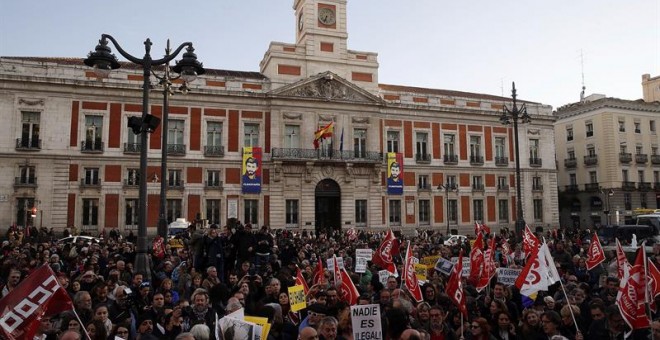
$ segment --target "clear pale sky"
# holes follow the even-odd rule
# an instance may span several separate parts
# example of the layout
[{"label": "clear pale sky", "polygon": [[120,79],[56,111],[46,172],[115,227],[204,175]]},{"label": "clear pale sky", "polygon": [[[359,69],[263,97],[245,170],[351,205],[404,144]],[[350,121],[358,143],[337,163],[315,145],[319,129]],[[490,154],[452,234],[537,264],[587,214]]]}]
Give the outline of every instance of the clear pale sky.
[{"label": "clear pale sky", "polygon": [[[424,0],[348,0],[348,48],[354,50],[378,53],[380,83],[464,91],[509,96],[512,81],[516,82],[519,98],[551,105],[555,108],[579,100],[583,72],[587,94],[598,93],[624,99],[642,98],[641,74],[660,75],[659,62],[659,0],[595,0],[511,1],[476,0],[460,1]],[[112,34],[129,53],[141,57],[144,53],[143,41],[148,37],[153,41],[152,56],[161,56],[168,38],[174,47],[185,41],[193,42],[199,59],[209,68],[259,72],[259,63],[271,41],[295,43],[296,20],[293,9],[293,0],[229,0],[161,1],[139,0],[129,1],[69,0],[1,0],[0,5],[0,56],[85,57],[95,46],[102,33]]]}]

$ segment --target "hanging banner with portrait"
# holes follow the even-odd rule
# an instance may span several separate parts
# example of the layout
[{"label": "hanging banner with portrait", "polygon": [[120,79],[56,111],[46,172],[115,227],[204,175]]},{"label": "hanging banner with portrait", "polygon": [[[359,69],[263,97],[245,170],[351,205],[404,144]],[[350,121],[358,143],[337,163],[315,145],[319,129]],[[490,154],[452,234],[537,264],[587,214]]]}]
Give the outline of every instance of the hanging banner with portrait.
[{"label": "hanging banner with portrait", "polygon": [[402,195],[403,193],[404,182],[403,157],[401,153],[388,152],[387,155],[387,190],[388,194],[393,195]]},{"label": "hanging banner with portrait", "polygon": [[259,194],[261,191],[261,182],[262,174],[261,170],[262,166],[262,151],[261,147],[243,147],[242,168],[242,177],[241,175],[242,191],[245,194]]}]

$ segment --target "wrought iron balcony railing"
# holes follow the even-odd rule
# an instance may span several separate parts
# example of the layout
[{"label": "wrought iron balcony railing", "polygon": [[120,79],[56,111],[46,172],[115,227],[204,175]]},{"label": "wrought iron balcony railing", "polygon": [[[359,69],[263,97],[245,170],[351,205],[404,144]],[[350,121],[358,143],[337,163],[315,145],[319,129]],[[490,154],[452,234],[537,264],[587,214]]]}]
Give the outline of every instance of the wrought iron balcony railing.
[{"label": "wrought iron balcony railing", "polygon": [[597,183],[585,183],[585,191],[590,192],[596,192],[600,190],[599,183],[595,182]]},{"label": "wrought iron balcony railing", "polygon": [[102,153],[104,150],[104,144],[102,141],[98,140],[93,141],[91,140],[84,140],[86,141],[81,141],[81,152],[86,153]]},{"label": "wrought iron balcony railing", "polygon": [[342,151],[336,150],[308,149],[291,148],[272,148],[271,158],[274,160],[317,160],[343,162],[344,161],[374,163],[380,163],[383,159],[383,154],[379,152],[364,151],[346,150]]},{"label": "wrought iron balcony railing", "polygon": [[619,158],[620,162],[626,164],[631,162],[632,160],[632,154],[630,153],[619,153]]},{"label": "wrought iron balcony railing", "polygon": [[205,181],[205,188],[210,189],[222,189],[223,187],[223,181],[215,180],[211,181]]},{"label": "wrought iron balcony railing", "polygon": [[497,186],[497,190],[500,191],[507,191],[507,193],[510,189],[510,186],[506,184],[498,184]]},{"label": "wrought iron balcony railing", "polygon": [[97,179],[86,179],[82,178],[80,182],[80,186],[83,188],[96,188],[101,187],[101,179],[95,178]]},{"label": "wrought iron balcony railing", "polygon": [[454,154],[447,154],[443,156],[443,161],[445,165],[456,165],[458,162],[458,155]]},{"label": "wrought iron balcony railing", "polygon": [[204,148],[204,155],[208,157],[224,157],[225,152],[224,147],[223,145],[206,145]]},{"label": "wrought iron balcony railing", "polygon": [[173,156],[184,156],[186,153],[186,145],[184,144],[168,144],[167,147],[167,154]]},{"label": "wrought iron balcony railing", "polygon": [[17,187],[36,187],[37,185],[37,177],[15,177],[15,181],[14,186]]},{"label": "wrought iron balcony railing", "polygon": [[484,157],[482,156],[475,155],[471,155],[470,158],[470,164],[473,165],[483,165],[484,163]]},{"label": "wrought iron balcony railing", "polygon": [[566,168],[576,168],[577,166],[577,158],[568,158],[564,160],[564,164]]},{"label": "wrought iron balcony railing", "polygon": [[509,158],[507,157],[495,157],[495,162],[496,166],[507,166],[509,163]]},{"label": "wrought iron balcony railing", "polygon": [[421,154],[417,153],[419,154],[415,154],[415,159],[417,163],[430,163],[432,159],[430,154]]},{"label": "wrought iron balcony railing", "polygon": [[543,190],[543,185],[541,184],[533,184],[532,187],[532,191],[535,192],[542,192]]},{"label": "wrought iron balcony railing", "polygon": [[596,155],[593,155],[589,156],[584,156],[584,164],[587,166],[597,165],[598,161],[598,156]]},{"label": "wrought iron balcony railing", "polygon": [[141,144],[139,143],[124,143],[124,153],[129,154],[139,154],[141,150]]},{"label": "wrought iron balcony railing", "polygon": [[638,190],[641,191],[651,191],[652,189],[652,184],[649,182],[638,182]]},{"label": "wrought iron balcony railing", "polygon": [[427,183],[425,184],[421,184],[421,183],[417,185],[418,191],[431,191],[431,185]]},{"label": "wrought iron balcony railing", "polygon": [[644,164],[648,162],[648,155],[646,154],[636,154],[635,157],[635,162],[638,164]]},{"label": "wrought iron balcony railing", "polygon": [[566,186],[566,191],[569,192],[578,192],[579,190],[579,186],[576,184],[571,184]]},{"label": "wrought iron balcony railing", "polygon": [[182,190],[184,189],[184,181],[182,180],[168,180],[168,187],[169,189]]},{"label": "wrought iron balcony railing", "polygon": [[484,190],[484,184],[482,183],[473,183],[472,186],[472,191],[475,192],[483,192]]},{"label": "wrought iron balcony railing", "polygon": [[622,190],[629,191],[634,191],[636,188],[636,186],[634,182],[628,181],[623,181],[622,184]]},{"label": "wrought iron balcony railing", "polygon": [[660,155],[651,155],[651,163],[654,164],[660,164]]},{"label": "wrought iron balcony railing", "polygon": [[132,179],[124,179],[123,185],[124,187],[133,188],[133,187],[136,188],[139,186],[139,182],[140,182],[138,178],[134,178]]},{"label": "wrought iron balcony railing", "polygon": [[538,167],[542,166],[542,159],[537,157],[530,157],[529,160],[529,165],[533,167]]},{"label": "wrought iron balcony railing", "polygon": [[32,151],[36,151],[41,150],[42,146],[41,147],[42,142],[41,139],[36,138],[28,139],[17,138],[16,141],[16,150]]}]

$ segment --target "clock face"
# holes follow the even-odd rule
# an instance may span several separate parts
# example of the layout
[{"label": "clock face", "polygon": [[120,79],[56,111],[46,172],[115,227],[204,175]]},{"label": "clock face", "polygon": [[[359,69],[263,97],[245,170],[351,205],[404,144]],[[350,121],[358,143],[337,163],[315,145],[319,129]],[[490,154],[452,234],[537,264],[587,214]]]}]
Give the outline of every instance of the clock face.
[{"label": "clock face", "polygon": [[329,8],[321,8],[318,13],[318,17],[320,22],[325,25],[331,25],[335,24],[336,20],[335,13],[333,9]]}]

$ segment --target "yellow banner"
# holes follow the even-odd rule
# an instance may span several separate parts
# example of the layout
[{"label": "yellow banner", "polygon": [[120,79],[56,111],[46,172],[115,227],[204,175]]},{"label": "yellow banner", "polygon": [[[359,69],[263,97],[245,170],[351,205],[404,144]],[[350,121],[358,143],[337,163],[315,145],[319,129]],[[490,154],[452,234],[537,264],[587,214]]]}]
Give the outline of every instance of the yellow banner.
[{"label": "yellow banner", "polygon": [[298,311],[306,308],[306,299],[303,285],[297,285],[295,286],[288,287],[290,305],[293,312],[297,312]]},{"label": "yellow banner", "polygon": [[415,271],[415,273],[418,280],[426,281],[427,279],[427,274],[428,268],[426,265],[422,264],[416,264],[414,265]]},{"label": "yellow banner", "polygon": [[261,339],[266,339],[268,335],[271,326],[268,322],[268,318],[263,317],[249,316],[245,315],[244,317],[244,321],[251,322],[256,324],[262,327],[262,330]]}]

